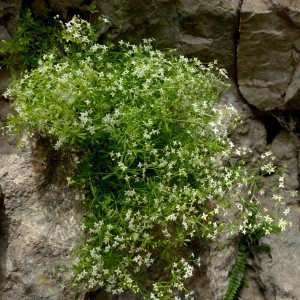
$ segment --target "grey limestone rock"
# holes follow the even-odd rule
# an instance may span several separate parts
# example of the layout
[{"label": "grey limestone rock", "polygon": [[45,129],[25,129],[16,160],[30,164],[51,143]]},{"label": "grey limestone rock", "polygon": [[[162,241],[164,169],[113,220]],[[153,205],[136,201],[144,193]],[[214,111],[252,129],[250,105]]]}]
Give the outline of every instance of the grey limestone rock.
[{"label": "grey limestone rock", "polygon": [[244,0],[241,8],[240,21],[240,35],[237,60],[238,80],[239,88],[244,98],[251,104],[261,110],[284,109],[286,105],[293,106],[298,106],[297,96],[299,88],[297,79],[299,75],[298,66],[299,62],[298,47],[300,40],[299,24],[300,12],[300,1],[278,1]]},{"label": "grey limestone rock", "polygon": [[[237,108],[244,122],[231,137],[237,145],[252,148],[255,157],[268,150],[272,150],[277,157],[277,164],[284,168],[287,178],[286,187],[291,193],[299,189],[299,134],[290,132],[286,129],[276,130],[266,126],[266,111],[280,110],[288,114],[293,111],[296,116],[300,106],[300,1],[296,0],[159,0],[135,1],[131,0],[75,1],[40,0],[28,1],[15,0],[11,1],[0,1],[0,39],[8,39],[15,34],[22,4],[31,5],[34,15],[46,17],[51,14],[60,14],[64,21],[79,13],[97,23],[99,15],[107,17],[110,22],[100,34],[103,38],[108,35],[115,41],[122,40],[138,43],[144,38],[156,38],[155,46],[159,48],[177,48],[180,54],[198,58],[206,63],[218,59],[219,65],[227,68],[232,86],[222,98],[222,103],[232,104]],[[63,281],[58,277],[52,277],[52,272],[59,266],[70,261],[70,254],[81,238],[80,223],[81,213],[77,208],[74,192],[59,181],[45,184],[46,150],[32,145],[22,150],[15,148],[15,138],[0,134],[0,183],[4,197],[0,192],[0,298],[15,300],[37,300],[76,299],[71,286],[61,287]],[[298,280],[300,275],[299,198],[286,196],[285,205],[291,209],[290,219],[294,224],[287,232],[265,238],[272,248],[271,256],[264,254],[256,255],[249,263],[249,287],[242,290],[239,297],[244,300],[300,299]],[[224,248],[213,245],[209,248],[198,245],[203,265],[188,284],[196,292],[196,299],[222,300],[230,278],[230,273],[235,257],[237,246],[233,241],[222,241]],[[5,122],[11,105],[0,96],[0,122]],[[10,81],[8,71],[3,68],[0,72],[0,94],[4,92]],[[116,299],[100,291],[94,292],[85,299]],[[95,4],[98,12],[90,17],[89,4]],[[131,294],[117,299],[134,299]],[[263,200],[272,205],[269,196]],[[268,131],[272,131],[272,139],[268,138]],[[271,182],[266,177],[266,185]],[[83,299],[85,295],[80,295],[78,299]]]}]

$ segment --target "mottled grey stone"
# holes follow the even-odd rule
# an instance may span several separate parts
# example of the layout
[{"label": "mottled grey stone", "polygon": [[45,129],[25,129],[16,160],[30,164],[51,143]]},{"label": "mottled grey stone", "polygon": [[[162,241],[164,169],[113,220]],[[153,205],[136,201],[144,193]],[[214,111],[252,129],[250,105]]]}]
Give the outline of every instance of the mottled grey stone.
[{"label": "mottled grey stone", "polygon": [[297,106],[299,101],[298,94],[299,88],[297,82],[298,75],[297,66],[299,62],[299,56],[292,55],[296,49],[295,44],[299,45],[300,37],[299,25],[300,11],[300,1],[278,1],[244,0],[241,8],[240,31],[237,66],[238,70],[238,80],[239,88],[243,96],[248,102],[261,110],[284,109],[286,104]]},{"label": "mottled grey stone", "polygon": [[[236,145],[250,147],[255,157],[268,150],[272,150],[277,158],[276,164],[285,171],[287,193],[299,189],[299,143],[297,136],[281,129],[271,141],[267,141],[268,134],[264,124],[264,111],[278,109],[292,111],[300,108],[300,2],[296,0],[166,0],[146,1],[122,0],[83,1],[34,0],[25,2],[33,9],[34,16],[45,16],[58,13],[66,21],[76,13],[97,24],[99,15],[107,17],[110,22],[99,34],[103,38],[108,35],[115,41],[122,39],[137,43],[144,38],[156,38],[155,46],[159,48],[177,48],[180,54],[198,58],[206,63],[217,59],[220,65],[228,70],[233,87],[222,96],[222,104],[232,104],[239,112],[244,122],[231,136]],[[79,242],[81,233],[79,226],[81,214],[77,209],[73,191],[60,182],[45,183],[46,163],[45,149],[34,146],[21,150],[15,147],[15,137],[0,135],[0,183],[4,197],[0,195],[0,230],[1,234],[0,251],[0,294],[3,299],[20,300],[44,299],[53,300],[59,299],[74,300],[75,296],[71,284],[60,288],[61,280],[51,276],[53,269],[65,263],[70,263],[69,255]],[[292,228],[278,236],[274,235],[265,238],[272,248],[271,255],[259,254],[250,262],[248,275],[249,287],[242,290],[240,296],[244,300],[300,299],[298,280],[300,276],[299,198],[287,196],[284,205],[291,208],[290,220],[294,222]],[[222,241],[221,245],[216,243],[209,248],[199,248],[203,265],[189,282],[189,286],[196,292],[196,299],[222,300],[230,279],[230,275],[238,245],[232,241]],[[22,1],[0,1],[0,39],[8,39],[16,33]],[[0,121],[4,123],[11,109],[8,102],[0,97]],[[1,69],[0,74],[0,94],[6,89],[10,81],[8,70]],[[116,299],[100,291],[87,296],[81,295],[77,299]],[[90,16],[88,5],[96,4],[98,12]],[[271,198],[268,194],[263,200],[272,207]],[[271,178],[265,178],[265,185],[271,185]],[[125,294],[122,299],[133,299],[131,295]]]}]

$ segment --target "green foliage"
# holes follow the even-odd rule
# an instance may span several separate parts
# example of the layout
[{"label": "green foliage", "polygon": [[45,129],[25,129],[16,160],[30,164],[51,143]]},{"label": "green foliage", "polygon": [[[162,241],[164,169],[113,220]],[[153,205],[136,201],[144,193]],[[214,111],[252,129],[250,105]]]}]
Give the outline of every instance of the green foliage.
[{"label": "green foliage", "polygon": [[37,67],[38,61],[44,53],[45,53],[55,45],[57,45],[62,25],[58,19],[54,18],[51,22],[45,19],[34,19],[30,10],[25,10],[22,14],[20,20],[20,25],[18,28],[15,39],[2,41],[0,47],[0,54],[3,58],[0,62],[0,67],[4,66],[12,70],[18,66],[25,70],[30,70]]},{"label": "green foliage", "polygon": [[235,264],[233,268],[229,285],[226,293],[224,297],[224,300],[233,300],[237,293],[237,292],[242,285],[245,279],[246,273],[246,264],[249,253],[248,252],[244,245],[241,245],[237,254],[237,256]]},{"label": "green foliage", "polygon": [[[236,148],[228,137],[229,132],[239,121],[233,106],[216,109],[220,94],[227,87],[223,82],[227,72],[211,64],[206,66],[197,60],[179,56],[173,51],[161,52],[152,48],[150,39],[139,45],[133,45],[120,41],[116,47],[96,44],[97,37],[89,23],[75,17],[63,26],[57,45],[39,58],[37,67],[30,72],[24,72],[22,78],[14,81],[5,94],[9,99],[15,99],[13,105],[19,115],[11,116],[8,127],[12,132],[22,134],[25,130],[30,137],[37,133],[50,138],[55,149],[74,153],[75,173],[66,178],[71,185],[84,192],[83,202],[86,209],[86,215],[82,226],[87,237],[75,253],[77,259],[73,267],[74,285],[85,290],[102,287],[115,295],[129,289],[147,299],[177,299],[184,294],[187,299],[192,299],[192,293],[187,290],[185,283],[200,263],[200,257],[189,248],[189,243],[196,237],[214,241],[220,233],[231,237],[259,230],[262,235],[269,233],[274,226],[284,229],[288,223],[275,217],[258,200],[254,193],[262,175],[275,173],[276,168],[269,158],[273,156],[268,152],[261,158],[260,163],[250,170],[245,167],[244,156],[250,155],[251,151],[245,148]],[[274,189],[274,203],[279,203],[283,200],[279,190]]]},{"label": "green foliage", "polygon": [[268,218],[265,219],[266,222],[261,226],[257,227],[253,230],[251,228],[255,227],[255,224],[257,224],[257,212],[258,214],[257,206],[252,204],[248,203],[249,209],[253,211],[250,215],[249,213],[245,228],[242,232],[241,239],[237,256],[231,275],[230,281],[225,295],[223,300],[230,300],[234,299],[237,295],[239,290],[244,286],[247,269],[246,268],[247,259],[250,255],[254,255],[261,252],[268,253],[271,251],[270,246],[265,243],[261,243],[261,238],[267,234],[280,232],[281,228],[278,226],[268,222]]},{"label": "green foliage", "polygon": [[[260,243],[261,238],[266,234],[266,229],[262,229],[265,227],[259,227],[254,230],[248,230],[242,235],[235,263],[231,273],[230,281],[225,295],[223,300],[233,300],[237,295],[239,290],[244,286],[247,269],[246,266],[247,262],[247,258],[252,254],[259,252],[270,252],[270,247],[264,243]],[[249,218],[247,228],[254,226],[256,223],[256,211],[254,208],[253,213]],[[277,226],[273,226],[269,224],[266,224],[268,232],[278,232],[279,228]]]},{"label": "green foliage", "polygon": [[97,11],[98,13],[97,6],[93,4],[92,4],[89,6],[89,10],[91,15],[96,13]]}]

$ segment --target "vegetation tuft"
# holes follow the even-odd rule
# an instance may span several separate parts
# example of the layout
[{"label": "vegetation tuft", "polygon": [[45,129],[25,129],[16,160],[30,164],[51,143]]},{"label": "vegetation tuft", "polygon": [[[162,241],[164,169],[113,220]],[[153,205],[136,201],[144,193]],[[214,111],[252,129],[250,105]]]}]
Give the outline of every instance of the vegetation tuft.
[{"label": "vegetation tuft", "polygon": [[[236,111],[232,106],[217,108],[220,96],[225,87],[226,71],[217,68],[215,63],[204,65],[196,58],[188,59],[172,51],[157,51],[151,45],[152,40],[145,40],[137,46],[121,41],[116,45],[103,45],[96,42],[97,36],[89,23],[76,17],[66,24],[56,19],[53,31],[56,44],[38,35],[45,28],[34,26],[28,13],[24,27],[20,29],[17,40],[20,47],[10,53],[19,54],[28,71],[24,71],[20,79],[15,79],[5,94],[12,102],[17,114],[10,117],[7,129],[21,136],[25,131],[30,138],[38,134],[50,139],[54,149],[73,154],[73,158],[76,168],[66,179],[81,195],[86,211],[82,226],[85,233],[85,239],[74,254],[77,258],[72,269],[74,286],[81,290],[93,290],[103,287],[108,293],[117,294],[130,290],[146,299],[180,299],[184,294],[186,299],[193,299],[193,292],[188,290],[186,283],[201,262],[201,258],[189,248],[189,243],[197,238],[215,241],[220,234],[230,237],[251,235],[258,232],[260,236],[284,229],[288,225],[286,221],[266,208],[259,200],[260,180],[265,174],[274,175],[273,203],[280,210],[284,177],[276,174],[277,170],[271,152],[264,153],[255,167],[248,169],[244,158],[251,156],[251,149],[235,147],[229,138],[230,131],[240,122]],[[232,299],[244,277],[246,255],[242,247],[239,252],[226,299]],[[9,52],[13,43],[4,43],[2,51]],[[104,17],[100,22],[108,22]]]}]

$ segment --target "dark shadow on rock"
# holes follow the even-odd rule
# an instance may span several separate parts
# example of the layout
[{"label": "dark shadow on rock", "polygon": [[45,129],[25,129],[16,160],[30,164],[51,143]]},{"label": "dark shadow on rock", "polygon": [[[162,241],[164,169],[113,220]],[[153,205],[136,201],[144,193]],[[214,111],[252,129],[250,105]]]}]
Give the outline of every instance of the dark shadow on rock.
[{"label": "dark shadow on rock", "polygon": [[131,293],[127,292],[123,293],[119,295],[113,295],[106,292],[105,290],[101,289],[94,292],[91,292],[86,295],[85,300],[126,300],[141,300],[141,297],[139,297]]},{"label": "dark shadow on rock", "polygon": [[7,256],[8,238],[8,231],[9,225],[8,218],[6,215],[4,201],[4,195],[0,185],[0,294],[6,283],[7,274],[6,265]]}]

